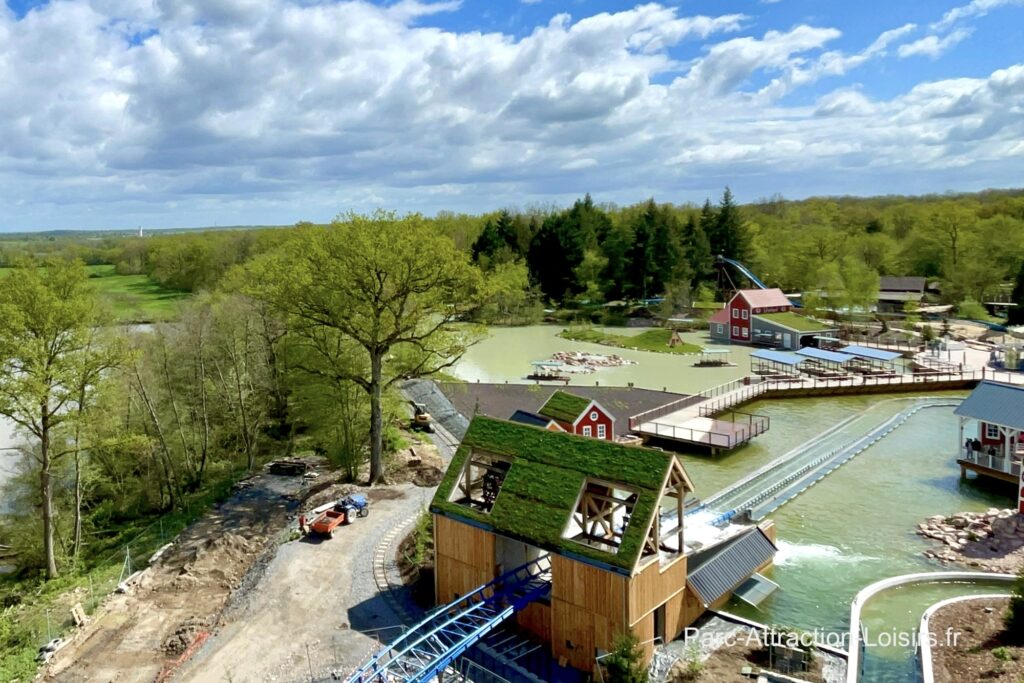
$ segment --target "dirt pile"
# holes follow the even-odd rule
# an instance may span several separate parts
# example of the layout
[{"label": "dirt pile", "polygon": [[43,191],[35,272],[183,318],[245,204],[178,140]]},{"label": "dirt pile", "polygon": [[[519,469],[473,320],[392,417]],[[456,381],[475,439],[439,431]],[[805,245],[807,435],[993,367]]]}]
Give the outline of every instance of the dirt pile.
[{"label": "dirt pile", "polygon": [[208,625],[206,620],[196,617],[191,617],[179,625],[165,640],[161,649],[169,656],[177,656],[182,654],[195,640],[198,635],[202,632],[208,630]]},{"label": "dirt pile", "polygon": [[946,563],[951,562],[992,571],[1013,573],[1024,567],[1024,516],[1018,515],[1014,510],[990,508],[984,513],[963,512],[948,516],[936,515],[919,524],[917,530],[919,535],[936,540],[944,545],[937,550],[926,550],[923,555]]},{"label": "dirt pile", "polygon": [[410,448],[401,450],[393,456],[389,465],[388,481],[393,484],[410,483],[420,487],[433,487],[439,484],[444,475],[445,465],[436,448],[433,444],[418,444]]},{"label": "dirt pile", "polygon": [[226,533],[214,538],[205,540],[190,549],[191,559],[182,566],[178,575],[172,583],[176,590],[194,590],[197,586],[211,584],[230,590],[236,586],[255,557],[263,548],[263,538],[247,539],[235,533]]}]

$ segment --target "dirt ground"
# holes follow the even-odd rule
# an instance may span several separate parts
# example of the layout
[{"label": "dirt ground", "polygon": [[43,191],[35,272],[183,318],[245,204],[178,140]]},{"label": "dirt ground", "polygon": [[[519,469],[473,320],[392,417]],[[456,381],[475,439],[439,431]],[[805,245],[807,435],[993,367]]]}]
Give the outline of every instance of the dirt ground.
[{"label": "dirt ground", "polygon": [[185,531],[154,565],[145,571],[127,593],[110,596],[96,613],[92,622],[76,634],[73,641],[58,653],[43,672],[43,680],[76,683],[91,681],[154,681],[201,634],[214,624],[232,591],[239,587],[255,562],[265,553],[270,536],[285,525],[298,506],[302,494],[314,485],[300,477],[284,477],[262,474],[250,479],[251,483]]},{"label": "dirt ground", "polygon": [[[964,681],[997,681],[1016,682],[1024,680],[1024,645],[1004,642],[1002,618],[1008,604],[1008,599],[1003,598],[964,601],[940,609],[931,619],[931,632],[940,644],[933,649],[936,683],[960,683]],[[953,646],[946,646],[943,634],[947,632],[947,627],[960,634]]]},{"label": "dirt ground", "polygon": [[[688,677],[682,673],[680,668],[671,670],[668,679],[671,683],[749,683],[755,679],[740,673],[744,667],[750,667],[755,671],[762,669],[769,669],[769,657],[766,649],[758,645],[749,645],[739,643],[716,650],[703,664],[703,669],[694,677]],[[811,663],[811,672],[788,674],[793,678],[810,683],[820,683],[824,680],[821,675],[821,663],[817,660]]]},{"label": "dirt ground", "polygon": [[339,529],[332,539],[301,539],[281,545],[258,587],[231,609],[220,629],[186,665],[175,680],[216,683],[231,681],[296,681],[330,676],[334,671],[348,672],[364,660],[374,646],[374,632],[386,639],[393,636],[400,621],[380,595],[372,577],[373,548],[385,532],[420,509],[428,502],[433,490],[402,484],[367,491],[371,501],[371,515]]}]

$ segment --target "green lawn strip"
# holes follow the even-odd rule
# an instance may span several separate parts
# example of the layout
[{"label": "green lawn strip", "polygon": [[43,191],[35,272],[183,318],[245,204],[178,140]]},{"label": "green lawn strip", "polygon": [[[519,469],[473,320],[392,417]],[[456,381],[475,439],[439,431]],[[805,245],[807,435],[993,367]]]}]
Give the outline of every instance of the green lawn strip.
[{"label": "green lawn strip", "polygon": [[823,331],[836,328],[834,326],[830,326],[792,312],[780,312],[776,313],[759,314],[755,317],[762,318],[773,323],[781,325],[794,330],[807,332],[814,331]]},{"label": "green lawn strip", "polygon": [[79,602],[90,615],[104,598],[115,589],[125,564],[125,547],[129,547],[133,571],[144,567],[153,553],[176,536],[215,504],[229,497],[234,479],[223,479],[187,499],[186,509],[139,519],[126,520],[116,527],[109,529],[103,539],[94,543],[78,571],[69,571],[57,579],[47,582],[36,579],[0,578],[0,606],[15,595],[20,597],[21,603],[0,609],[0,681],[32,680],[37,670],[35,659],[39,647],[52,638],[64,635],[73,625],[69,609]]},{"label": "green lawn strip", "polygon": [[189,293],[165,288],[143,274],[131,275],[123,275],[116,273],[113,266],[108,265],[88,266],[91,282],[101,296],[111,307],[119,321],[140,323],[165,321],[177,317],[180,313],[182,303],[189,297]]},{"label": "green lawn strip", "polygon": [[621,335],[611,334],[595,328],[566,328],[558,335],[563,338],[575,341],[595,343],[618,348],[628,348],[661,353],[690,354],[702,352],[702,346],[685,342],[670,348],[669,343],[673,331],[663,328],[657,328],[648,330],[636,335]]}]

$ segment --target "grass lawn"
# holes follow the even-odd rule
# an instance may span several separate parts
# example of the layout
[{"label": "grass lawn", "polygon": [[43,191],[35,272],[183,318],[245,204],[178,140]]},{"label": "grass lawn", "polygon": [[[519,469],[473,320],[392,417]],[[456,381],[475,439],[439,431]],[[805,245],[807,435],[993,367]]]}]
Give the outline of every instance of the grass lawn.
[{"label": "grass lawn", "polygon": [[190,295],[186,292],[167,289],[156,283],[145,275],[118,275],[112,265],[88,266],[90,281],[96,288],[102,297],[111,307],[119,321],[140,323],[165,321],[176,317],[180,314],[181,305]]},{"label": "grass lawn", "polygon": [[[109,305],[119,323],[147,323],[167,321],[175,318],[180,314],[182,303],[190,297],[190,293],[165,288],[153,281],[147,275],[121,275],[116,273],[113,265],[94,265],[86,267],[90,283],[95,287],[103,301]],[[13,269],[0,268],[0,279],[9,276]]]},{"label": "grass lawn", "polygon": [[558,336],[575,341],[595,343],[620,348],[634,348],[640,350],[664,353],[687,354],[702,352],[701,346],[689,343],[683,343],[671,348],[668,344],[672,334],[670,329],[658,328],[647,330],[635,336],[610,334],[595,328],[574,328],[563,330]]}]

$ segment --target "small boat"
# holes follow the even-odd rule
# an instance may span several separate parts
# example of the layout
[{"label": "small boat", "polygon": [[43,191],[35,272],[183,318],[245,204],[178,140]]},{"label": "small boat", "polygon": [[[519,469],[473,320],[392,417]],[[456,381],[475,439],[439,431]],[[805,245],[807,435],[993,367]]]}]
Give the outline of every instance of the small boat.
[{"label": "small boat", "polygon": [[562,372],[563,365],[561,362],[549,361],[532,361],[533,370],[525,379],[537,381],[558,381],[568,383],[570,378],[568,375]]}]

